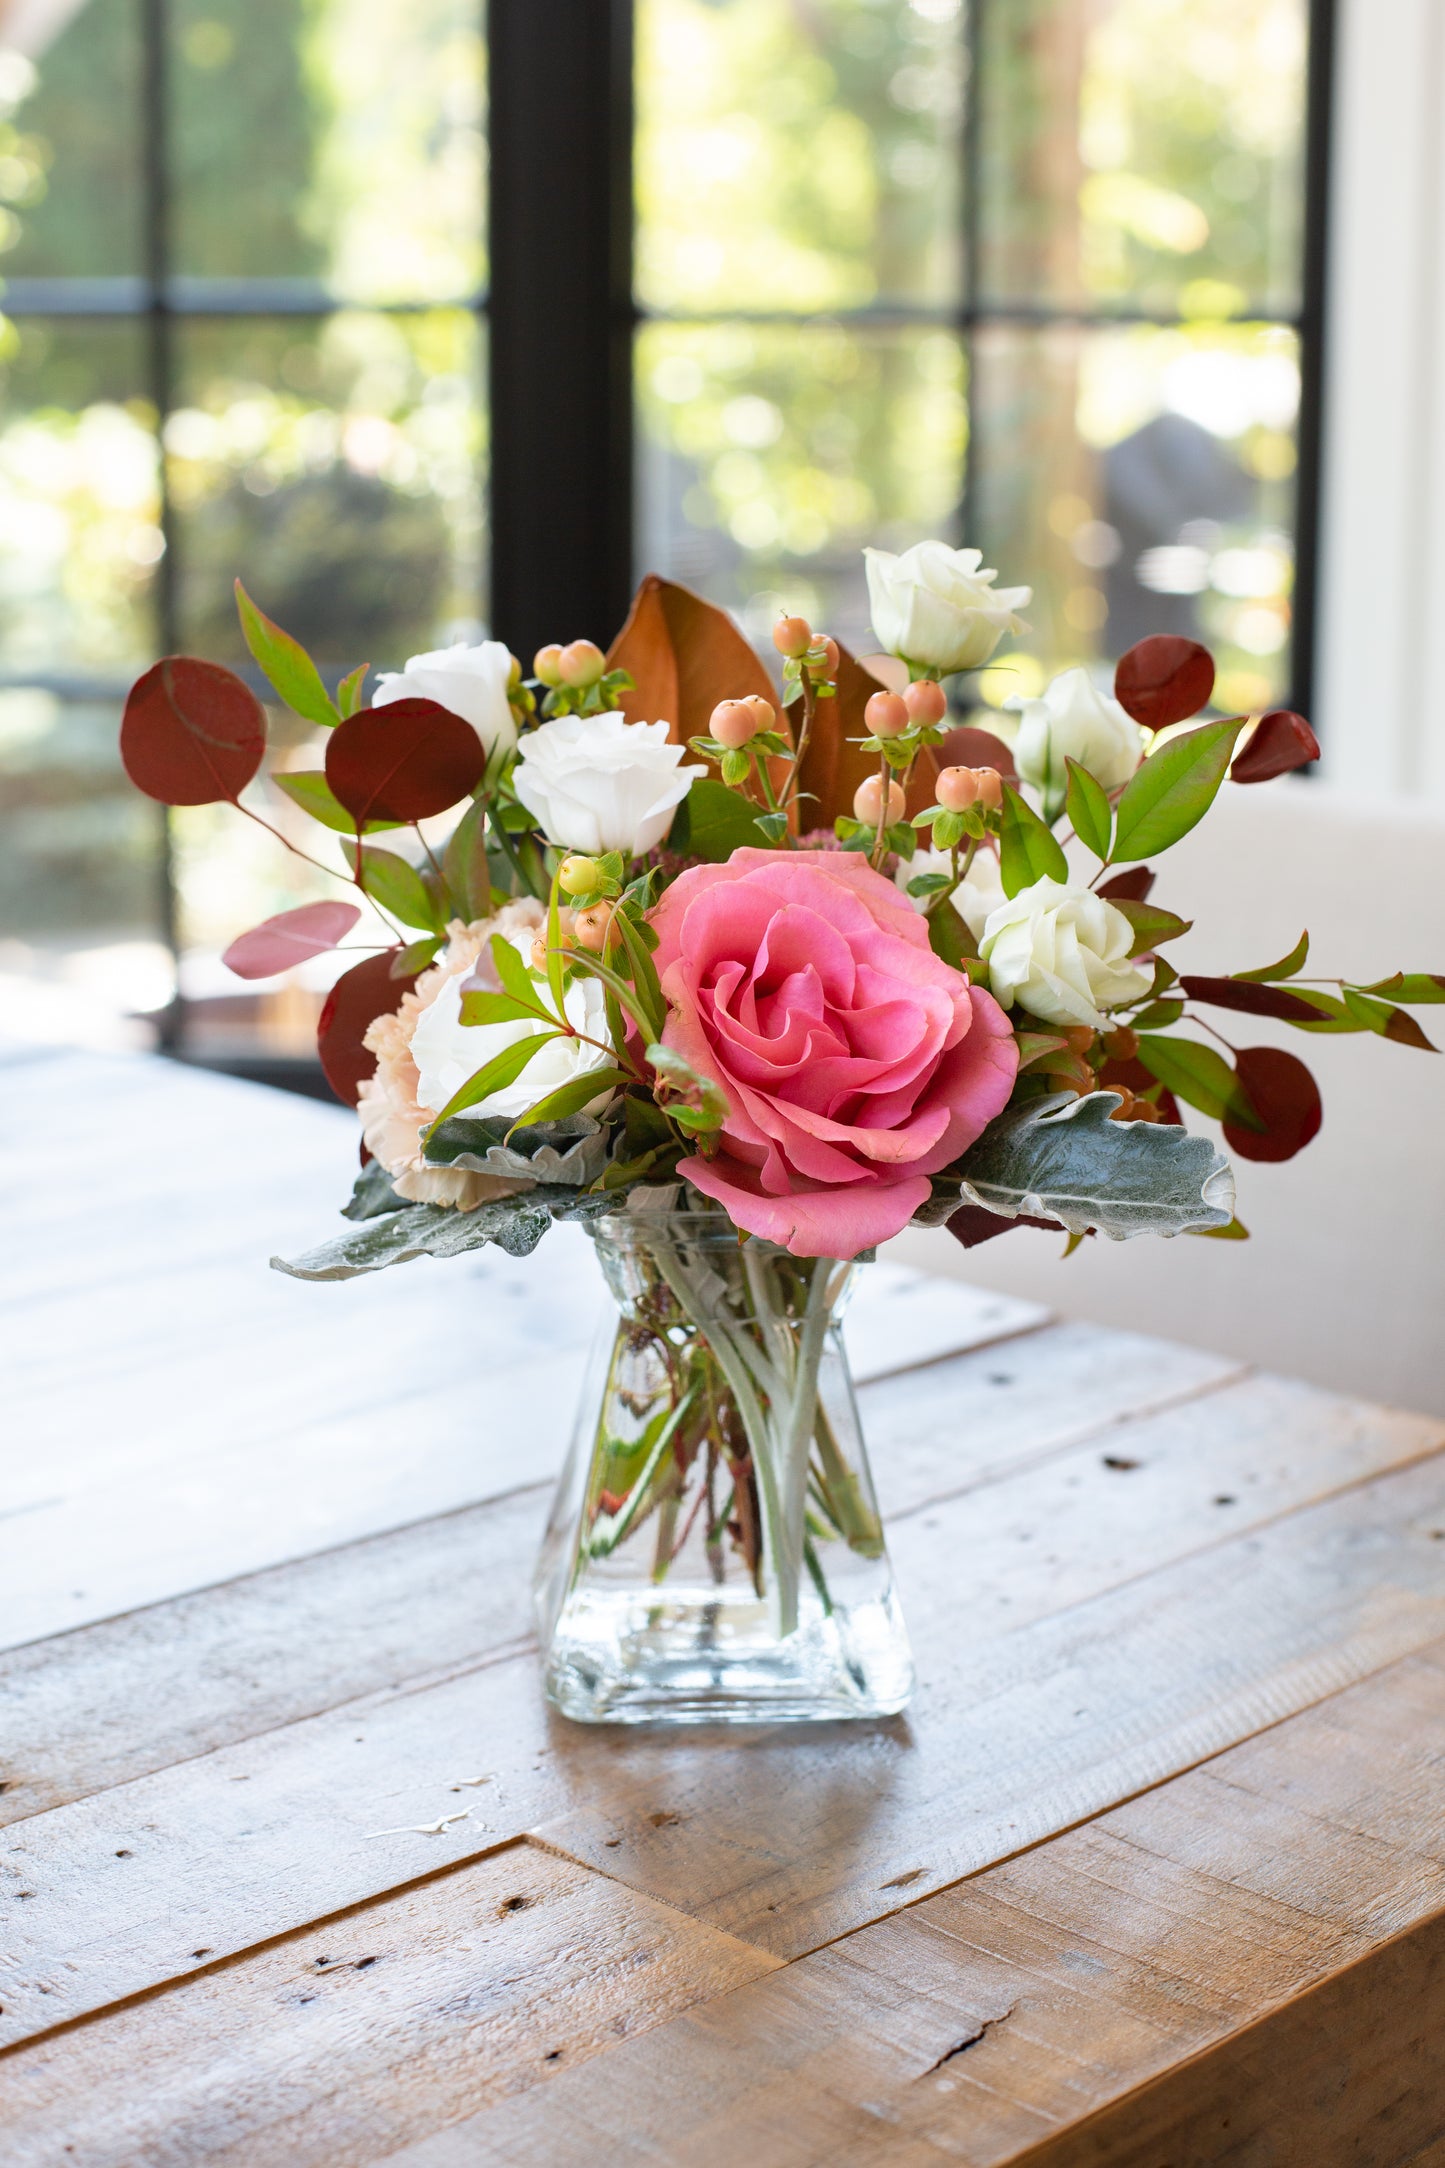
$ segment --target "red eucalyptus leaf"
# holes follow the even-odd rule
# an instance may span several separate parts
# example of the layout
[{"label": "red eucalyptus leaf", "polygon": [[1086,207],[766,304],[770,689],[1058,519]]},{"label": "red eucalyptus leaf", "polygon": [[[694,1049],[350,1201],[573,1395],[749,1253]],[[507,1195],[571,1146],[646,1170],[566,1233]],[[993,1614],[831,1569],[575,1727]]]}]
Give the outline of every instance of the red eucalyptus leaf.
[{"label": "red eucalyptus leaf", "polygon": [[1313,1004],[1281,987],[1257,982],[1244,982],[1226,977],[1183,976],[1179,987],[1187,998],[1204,1002],[1217,1007],[1299,1023],[1319,1023],[1323,1012]]},{"label": "red eucalyptus leaf", "polygon": [[404,995],[415,985],[415,977],[397,981],[390,976],[393,951],[387,950],[369,957],[343,974],[332,987],[319,1017],[317,1037],[318,1055],[330,1086],[343,1103],[356,1106],[361,1083],[375,1072],[376,1057],[362,1045],[363,1034],[377,1017],[397,1011]]},{"label": "red eucalyptus leaf", "polygon": [[1140,865],[1114,875],[1097,890],[1098,895],[1109,900],[1145,902],[1157,879],[1154,871],[1146,866]]},{"label": "red eucalyptus leaf", "polygon": [[963,726],[950,731],[935,751],[939,767],[955,765],[975,768],[986,767],[996,769],[1005,781],[1017,785],[1018,777],[1013,753],[1003,741],[983,727]]},{"label": "red eucalyptus leaf", "polygon": [[317,901],[273,916],[233,941],[224,953],[221,961],[241,979],[262,979],[274,976],[312,957],[334,949],[360,918],[360,908],[353,903],[338,901]]},{"label": "red eucalyptus leaf", "polygon": [[378,819],[408,823],[440,814],[470,795],[484,772],[487,757],[474,727],[434,701],[409,697],[378,708],[364,708],[335,727],[326,746],[325,771],[332,793],[358,823]]},{"label": "red eucalyptus leaf", "polygon": [[970,1204],[959,1207],[945,1222],[948,1231],[964,1248],[969,1249],[1015,1228],[1034,1227],[1057,1233],[1062,1231],[1060,1223],[1033,1216],[1023,1215],[1011,1218],[990,1211],[980,1206]]},{"label": "red eucalyptus leaf", "polygon": [[1293,711],[1275,710],[1262,716],[1242,750],[1235,757],[1230,771],[1231,781],[1247,784],[1266,781],[1318,760],[1320,749],[1317,738],[1306,719]]},{"label": "red eucalyptus leaf", "polygon": [[1132,646],[1117,663],[1114,695],[1133,719],[1152,731],[1186,720],[1204,709],[1213,690],[1215,671],[1214,659],[1203,645],[1176,635],[1149,636]]},{"label": "red eucalyptus leaf", "polygon": [[222,666],[184,656],[165,657],[135,683],[127,698],[120,733],[121,758],[130,780],[147,795],[172,807],[235,801],[258,771],[265,748],[266,719],[262,704],[240,678]]},{"label": "red eucalyptus leaf", "polygon": [[1294,1055],[1272,1047],[1239,1049],[1235,1057],[1235,1070],[1265,1128],[1261,1131],[1252,1130],[1226,1117],[1222,1126],[1227,1143],[1240,1157],[1258,1161],[1279,1162],[1292,1158],[1319,1133],[1323,1116],[1319,1090],[1309,1069]]}]

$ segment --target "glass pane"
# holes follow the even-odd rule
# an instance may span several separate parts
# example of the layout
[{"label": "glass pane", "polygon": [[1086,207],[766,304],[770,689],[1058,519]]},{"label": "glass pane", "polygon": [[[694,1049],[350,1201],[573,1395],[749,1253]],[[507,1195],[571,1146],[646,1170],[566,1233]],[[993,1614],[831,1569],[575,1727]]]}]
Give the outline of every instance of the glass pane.
[{"label": "glass pane", "polygon": [[480,0],[174,0],[170,64],[174,140],[175,270],[186,276],[320,279],[337,295],[360,300],[440,300],[470,296],[483,282],[483,49]]},{"label": "glass pane", "polygon": [[997,325],[981,330],[976,348],[977,511],[973,535],[1008,584],[1028,582],[1035,590],[1025,651],[982,674],[981,691],[995,705],[1072,663],[1115,658],[1138,638],[1161,631],[1200,638],[1212,647],[1219,666],[1215,699],[1226,710],[1259,710],[1288,692],[1298,357],[1294,332],[1275,326],[1021,330]]},{"label": "glass pane", "polygon": [[649,308],[695,311],[769,309],[803,313],[891,300],[948,304],[958,293],[962,25],[960,0],[818,0],[804,8],[779,0],[637,0],[638,293]]},{"label": "glass pane", "polygon": [[65,1038],[125,1039],[122,1012],[158,1008],[170,995],[170,966],[159,937],[161,816],[123,777],[116,749],[120,706],[127,683],[155,650],[151,591],[161,548],[153,413],[137,395],[142,355],[139,331],[132,325],[83,326],[34,320],[6,330],[0,393],[0,976],[4,977],[7,1022],[14,1032]]},{"label": "glass pane", "polygon": [[752,640],[764,645],[780,607],[801,611],[852,646],[871,647],[860,549],[866,542],[899,549],[928,534],[949,532],[959,504],[965,443],[964,371],[960,340],[943,330],[853,331],[826,325],[801,328],[736,324],[647,327],[638,338],[637,365],[640,423],[640,569],[667,572],[733,611]]},{"label": "glass pane", "polygon": [[1186,314],[1291,313],[1299,303],[1306,0],[1094,0],[1010,0],[981,12],[980,287],[983,298],[1071,304],[1087,301]]},{"label": "glass pane", "polygon": [[18,9],[0,30],[0,262],[6,277],[136,275],[143,267],[141,208],[141,54],[136,0],[83,0],[80,6]]}]

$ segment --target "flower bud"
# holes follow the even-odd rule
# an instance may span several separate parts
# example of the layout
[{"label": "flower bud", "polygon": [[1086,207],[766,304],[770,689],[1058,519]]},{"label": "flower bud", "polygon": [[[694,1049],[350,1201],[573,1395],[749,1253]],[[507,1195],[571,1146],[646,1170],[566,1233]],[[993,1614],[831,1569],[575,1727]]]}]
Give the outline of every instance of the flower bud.
[{"label": "flower bud", "polygon": [[576,895],[593,892],[601,881],[601,870],[593,857],[577,854],[569,854],[562,860],[558,876],[560,888],[565,894]]},{"label": "flower bud", "polygon": [[805,655],[813,639],[812,630],[806,619],[800,616],[779,616],[772,636],[775,647],[783,656],[795,659]]},{"label": "flower bud", "polygon": [[507,689],[510,695],[520,687],[522,680],[522,670],[520,660],[514,655],[510,655],[507,682]]},{"label": "flower bud", "polygon": [[601,650],[590,640],[580,639],[572,642],[561,650],[558,666],[562,682],[576,689],[586,688],[598,682],[605,672],[605,658]]},{"label": "flower bud", "polygon": [[870,696],[865,706],[864,718],[867,729],[876,737],[887,738],[899,735],[910,727],[910,717],[906,704],[900,696],[887,691],[880,691]]},{"label": "flower bud", "polygon": [[936,725],[942,721],[947,711],[947,700],[943,687],[934,680],[920,679],[909,684],[902,697],[912,720],[916,723],[927,726]]},{"label": "flower bud", "polygon": [[608,903],[600,903],[576,912],[573,933],[577,945],[588,952],[599,955],[604,953],[612,936],[613,906]]},{"label": "flower bud", "polygon": [[761,726],[751,703],[745,700],[729,699],[721,702],[712,711],[709,721],[710,735],[729,750],[738,750],[747,745]]},{"label": "flower bud", "polygon": [[560,664],[562,649],[557,643],[551,643],[538,650],[534,656],[533,673],[536,678],[549,687],[557,687],[561,682]]},{"label": "flower bud", "polygon": [[[854,797],[854,816],[860,822],[876,828],[879,824],[883,802],[881,778],[872,774],[859,785]],[[887,808],[884,825],[890,826],[903,819],[906,803],[904,790],[897,782],[890,781],[888,785]]]},{"label": "flower bud", "polygon": [[995,812],[1001,809],[1003,800],[1003,781],[999,771],[989,767],[981,767],[973,771],[978,783],[977,801],[987,812]]},{"label": "flower bud", "polygon": [[962,766],[950,766],[941,770],[937,778],[936,791],[937,800],[947,811],[960,813],[969,810],[980,796],[978,771]]}]

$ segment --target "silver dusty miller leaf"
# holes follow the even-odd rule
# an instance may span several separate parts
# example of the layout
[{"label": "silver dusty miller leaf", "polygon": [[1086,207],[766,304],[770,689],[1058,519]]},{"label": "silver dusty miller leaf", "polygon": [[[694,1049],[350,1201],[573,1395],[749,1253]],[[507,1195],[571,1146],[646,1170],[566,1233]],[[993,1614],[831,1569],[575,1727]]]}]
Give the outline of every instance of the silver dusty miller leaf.
[{"label": "silver dusty miller leaf", "polygon": [[1114,1092],[1101,1091],[1079,1098],[1057,1094],[1005,1110],[952,1170],[959,1181],[957,1204],[974,1204],[1009,1219],[1024,1215],[1052,1220],[1074,1233],[1096,1232],[1118,1241],[1145,1234],[1172,1236],[1189,1230],[1226,1226],[1234,1214],[1234,1181],[1231,1166],[1210,1141],[1170,1124],[1114,1121],[1110,1116],[1122,1102]]},{"label": "silver dusty miller leaf", "polygon": [[590,1210],[605,1211],[611,1201],[605,1198],[580,1198],[573,1187],[541,1186],[519,1194],[491,1201],[465,1212],[446,1206],[415,1204],[381,1217],[369,1218],[355,1229],[289,1261],[272,1257],[272,1268],[301,1279],[324,1281],[347,1279],[425,1256],[444,1259],[493,1243],[515,1258],[531,1254],[556,1218],[584,1217]]},{"label": "silver dusty miller leaf", "polygon": [[427,1162],[510,1180],[582,1188],[596,1179],[605,1164],[612,1133],[589,1115],[579,1114],[551,1123],[516,1128],[503,1118],[469,1116],[455,1116],[434,1133],[425,1149]]}]

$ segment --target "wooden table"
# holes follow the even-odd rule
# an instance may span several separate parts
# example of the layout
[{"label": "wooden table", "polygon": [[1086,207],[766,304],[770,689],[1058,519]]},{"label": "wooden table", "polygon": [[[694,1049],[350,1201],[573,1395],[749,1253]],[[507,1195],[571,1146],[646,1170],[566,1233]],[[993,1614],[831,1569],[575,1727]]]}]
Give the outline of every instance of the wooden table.
[{"label": "wooden table", "polygon": [[587,1731],[543,1709],[525,1587],[599,1295],[584,1238],[562,1229],[530,1264],[487,1256],[317,1288],[267,1273],[267,1254],[324,1234],[355,1159],[354,1127],[340,1112],[157,1063],[13,1049],[0,1063],[6,1290],[0,1533],[0,2158],[7,2168],[315,2168],[636,2162],[727,2168],[1027,2162],[1031,2168],[1445,2162],[1445,1434],[1440,1423],[1342,1400],[1177,1346],[1053,1321],[1027,1306],[879,1266],[851,1324],[864,1408],[921,1677],[906,1721],[723,1735]]}]

